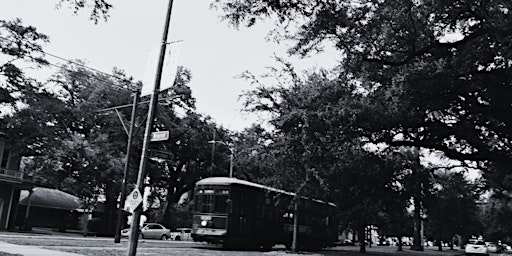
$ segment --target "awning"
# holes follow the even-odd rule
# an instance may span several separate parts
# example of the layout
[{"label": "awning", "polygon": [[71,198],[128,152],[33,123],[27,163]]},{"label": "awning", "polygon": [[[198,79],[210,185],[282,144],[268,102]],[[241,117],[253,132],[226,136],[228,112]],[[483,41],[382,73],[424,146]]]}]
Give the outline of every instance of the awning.
[{"label": "awning", "polygon": [[[80,201],[78,197],[72,195],[59,190],[39,187],[34,188],[30,199],[31,201],[30,203],[31,207],[37,207],[57,209],[70,210],[80,209]],[[19,205],[27,205],[29,197],[25,197],[19,201]]]}]

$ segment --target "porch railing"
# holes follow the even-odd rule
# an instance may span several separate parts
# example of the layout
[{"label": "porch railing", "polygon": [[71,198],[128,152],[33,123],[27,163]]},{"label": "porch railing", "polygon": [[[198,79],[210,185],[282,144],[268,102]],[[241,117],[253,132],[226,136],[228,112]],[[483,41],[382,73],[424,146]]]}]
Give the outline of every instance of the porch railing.
[{"label": "porch railing", "polygon": [[0,168],[0,178],[5,177],[13,179],[22,180],[23,178],[23,172],[19,171],[6,169],[4,168]]}]

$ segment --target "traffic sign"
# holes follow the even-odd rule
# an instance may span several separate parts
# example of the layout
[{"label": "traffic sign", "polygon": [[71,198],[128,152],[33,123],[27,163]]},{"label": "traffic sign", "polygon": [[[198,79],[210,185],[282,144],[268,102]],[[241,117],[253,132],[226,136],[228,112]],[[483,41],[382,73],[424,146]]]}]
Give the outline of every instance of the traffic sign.
[{"label": "traffic sign", "polygon": [[142,202],[143,201],[142,196],[138,188],[135,188],[127,197],[125,204],[127,209],[126,210],[132,213],[134,212],[134,211]]},{"label": "traffic sign", "polygon": [[150,141],[163,141],[169,139],[169,131],[159,131],[157,132],[152,132],[151,135]]}]

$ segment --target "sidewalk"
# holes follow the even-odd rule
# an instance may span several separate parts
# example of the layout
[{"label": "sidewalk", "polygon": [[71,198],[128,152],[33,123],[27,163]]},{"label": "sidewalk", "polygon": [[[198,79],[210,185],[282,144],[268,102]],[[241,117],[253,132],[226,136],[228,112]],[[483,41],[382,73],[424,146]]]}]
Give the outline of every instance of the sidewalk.
[{"label": "sidewalk", "polygon": [[0,241],[0,252],[4,252],[17,255],[32,256],[81,256],[80,254],[70,253],[51,250],[40,248],[41,247],[22,245],[18,245],[7,243]]},{"label": "sidewalk", "polygon": [[[28,234],[33,235],[52,235],[52,236],[56,235],[70,237],[84,237],[83,232],[79,230],[67,230],[63,232],[54,230],[55,229],[49,228],[34,227],[29,231],[21,231],[16,229],[10,230],[4,230],[1,232],[10,233]],[[87,235],[91,236],[95,236],[94,234],[90,233]]]}]

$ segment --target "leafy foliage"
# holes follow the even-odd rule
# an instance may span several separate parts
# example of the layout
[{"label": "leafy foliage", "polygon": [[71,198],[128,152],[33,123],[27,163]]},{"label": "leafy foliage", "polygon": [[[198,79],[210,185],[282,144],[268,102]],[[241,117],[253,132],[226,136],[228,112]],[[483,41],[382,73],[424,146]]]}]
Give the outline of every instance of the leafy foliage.
[{"label": "leafy foliage", "polygon": [[[338,74],[339,79],[338,86],[332,84],[326,88],[319,82],[314,85],[329,93],[318,98],[310,92],[303,92],[296,98],[308,103],[308,109],[314,109],[317,102],[327,107],[331,95],[345,103],[338,108],[353,114],[351,119],[343,119],[344,129],[339,129],[336,123],[332,122],[311,131],[332,130],[334,134],[350,131],[358,133],[357,137],[376,143],[383,142],[390,146],[409,146],[442,151],[449,158],[476,163],[483,171],[491,191],[499,196],[509,192],[509,183],[507,177],[511,159],[511,137],[510,100],[506,95],[510,95],[511,43],[511,4],[507,1],[496,0],[488,1],[380,1],[374,0],[347,2],[334,0],[301,2],[287,2],[268,0],[241,1],[227,0],[217,0],[213,5],[225,11],[224,18],[236,26],[243,25],[251,26],[260,19],[272,18],[276,22],[275,33],[281,39],[291,39],[296,43],[289,52],[302,55],[321,49],[327,43],[334,45],[341,58]],[[267,100],[258,110],[282,109],[280,100],[287,101],[286,94],[278,90],[270,91],[261,90],[253,95]],[[331,118],[323,118],[315,122],[303,122],[301,107],[292,106],[296,114],[287,115],[282,124],[296,123],[305,128],[309,123],[320,124]],[[356,84],[348,90],[347,100],[335,92],[344,92],[340,84]],[[352,140],[334,137],[338,143]],[[336,116],[343,116],[344,112],[331,108],[338,111]],[[282,91],[292,91],[297,89],[290,87]],[[316,99],[313,103],[307,99]]]},{"label": "leafy foliage", "polygon": [[30,79],[26,77],[21,67],[26,64],[32,65],[35,67],[47,65],[48,63],[44,58],[41,45],[48,42],[48,36],[38,32],[35,27],[23,25],[21,19],[16,19],[11,21],[0,20],[0,53],[5,57],[0,66],[0,105],[14,107],[16,107],[16,102],[22,100],[26,93],[33,91],[36,84]]},{"label": "leafy foliage", "polygon": [[75,14],[81,10],[86,8],[90,9],[90,19],[96,23],[101,19],[107,20],[109,17],[109,12],[113,7],[113,5],[109,3],[111,1],[99,0],[59,0],[57,7],[63,6],[64,4],[69,5],[69,7],[73,9]]},{"label": "leafy foliage", "polygon": [[478,234],[482,231],[483,226],[479,218],[480,209],[476,203],[480,197],[479,190],[476,184],[471,184],[464,178],[463,173],[457,173],[444,170],[440,170],[433,176],[435,184],[432,191],[426,200],[427,216],[427,225],[428,229],[427,236],[432,236],[433,240],[450,242],[453,237],[458,234],[468,240],[473,235]]}]

